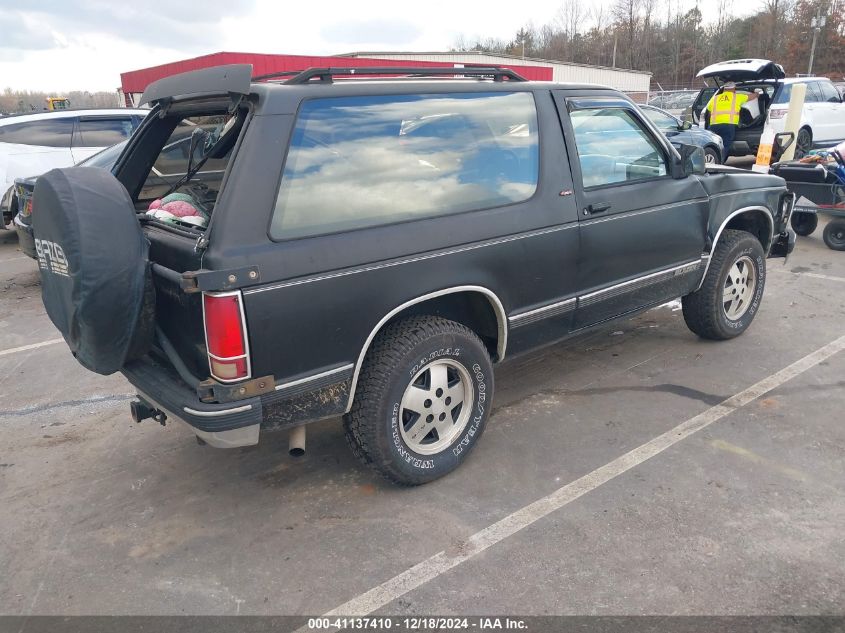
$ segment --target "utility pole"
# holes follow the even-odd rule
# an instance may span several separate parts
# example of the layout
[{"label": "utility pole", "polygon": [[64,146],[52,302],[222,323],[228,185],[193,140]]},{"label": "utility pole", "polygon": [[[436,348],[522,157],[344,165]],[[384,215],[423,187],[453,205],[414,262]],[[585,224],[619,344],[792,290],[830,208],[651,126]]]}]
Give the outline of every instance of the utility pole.
[{"label": "utility pole", "polygon": [[808,67],[808,76],[812,76],[812,71],[817,40],[819,34],[822,27],[824,27],[826,22],[826,17],[821,15],[821,8],[819,6],[816,17],[811,20],[811,27],[813,30],[813,36]]},{"label": "utility pole", "polygon": [[614,33],[614,42],[612,56],[612,63],[611,67],[614,68],[616,67],[617,41],[618,43],[618,34]]}]

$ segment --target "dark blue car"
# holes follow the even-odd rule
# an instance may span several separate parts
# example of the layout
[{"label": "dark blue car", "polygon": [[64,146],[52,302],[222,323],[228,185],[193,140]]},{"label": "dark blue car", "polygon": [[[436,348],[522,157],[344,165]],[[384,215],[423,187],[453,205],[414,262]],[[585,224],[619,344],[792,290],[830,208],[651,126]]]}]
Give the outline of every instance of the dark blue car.
[{"label": "dark blue car", "polygon": [[647,105],[638,106],[672,143],[680,143],[699,146],[703,148],[705,155],[705,159],[708,164],[719,164],[721,160],[723,143],[721,137],[707,130],[682,121],[664,110]]}]

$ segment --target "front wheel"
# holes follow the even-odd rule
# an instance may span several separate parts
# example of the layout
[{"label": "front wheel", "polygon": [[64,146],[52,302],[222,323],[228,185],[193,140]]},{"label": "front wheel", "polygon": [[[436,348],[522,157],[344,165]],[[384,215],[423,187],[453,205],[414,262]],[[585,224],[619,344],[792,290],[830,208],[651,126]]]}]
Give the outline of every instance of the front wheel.
[{"label": "front wheel", "polygon": [[711,257],[710,265],[700,289],[683,298],[682,302],[684,319],[689,329],[702,338],[717,340],[725,340],[738,336],[749,327],[761,303],[765,282],[765,254],[759,240],[748,232],[736,230],[726,230],[715,247]]},{"label": "front wheel", "polygon": [[715,165],[721,163],[721,156],[719,152],[711,147],[704,147],[705,163],[708,165]]},{"label": "front wheel", "polygon": [[845,251],[845,221],[830,221],[826,226],[823,232],[823,239],[825,243],[830,249],[840,251]]},{"label": "front wheel", "polygon": [[802,236],[809,236],[816,230],[818,223],[818,218],[816,214],[810,213],[793,213],[790,222],[791,226],[797,235]]},{"label": "front wheel", "polygon": [[348,444],[360,460],[392,482],[403,485],[423,484],[449,473],[462,463],[479,439],[488,420],[494,385],[492,365],[487,349],[476,334],[461,324],[438,317],[418,316],[398,321],[388,326],[378,334],[363,362],[351,412],[343,419]]}]

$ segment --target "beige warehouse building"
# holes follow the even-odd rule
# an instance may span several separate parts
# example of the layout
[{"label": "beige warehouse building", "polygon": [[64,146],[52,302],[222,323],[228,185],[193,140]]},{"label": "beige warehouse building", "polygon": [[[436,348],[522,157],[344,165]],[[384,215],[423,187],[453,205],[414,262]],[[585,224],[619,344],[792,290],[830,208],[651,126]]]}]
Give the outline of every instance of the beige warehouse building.
[{"label": "beige warehouse building", "polygon": [[337,57],[439,62],[458,64],[469,64],[512,65],[516,63],[552,68],[552,81],[559,82],[592,83],[610,86],[618,90],[630,93],[648,94],[651,76],[649,72],[562,62],[510,55],[485,53],[475,51],[453,52],[403,52],[368,51],[342,54]]}]

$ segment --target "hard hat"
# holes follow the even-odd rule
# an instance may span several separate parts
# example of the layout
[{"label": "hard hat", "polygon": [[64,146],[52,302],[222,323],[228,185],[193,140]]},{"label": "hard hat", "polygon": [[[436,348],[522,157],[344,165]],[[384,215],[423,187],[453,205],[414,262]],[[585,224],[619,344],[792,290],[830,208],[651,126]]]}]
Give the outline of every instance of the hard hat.
[{"label": "hard hat", "polygon": [[729,90],[735,90],[737,86],[735,82],[729,81],[724,84],[724,89]]}]

